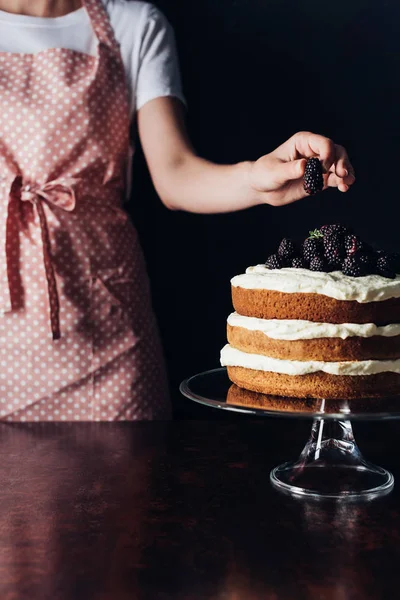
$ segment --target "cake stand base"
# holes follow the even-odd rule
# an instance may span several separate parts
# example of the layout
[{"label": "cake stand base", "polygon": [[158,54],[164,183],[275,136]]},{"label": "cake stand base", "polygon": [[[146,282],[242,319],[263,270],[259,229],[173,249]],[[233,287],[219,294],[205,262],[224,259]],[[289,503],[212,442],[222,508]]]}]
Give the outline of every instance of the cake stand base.
[{"label": "cake stand base", "polygon": [[393,475],[388,471],[382,468],[371,464],[364,460],[355,441],[350,421],[316,419],[313,424],[311,436],[297,461],[284,463],[271,471],[270,478],[273,485],[281,491],[291,495],[313,497],[317,499],[368,500],[387,494],[392,490],[394,483]]}]

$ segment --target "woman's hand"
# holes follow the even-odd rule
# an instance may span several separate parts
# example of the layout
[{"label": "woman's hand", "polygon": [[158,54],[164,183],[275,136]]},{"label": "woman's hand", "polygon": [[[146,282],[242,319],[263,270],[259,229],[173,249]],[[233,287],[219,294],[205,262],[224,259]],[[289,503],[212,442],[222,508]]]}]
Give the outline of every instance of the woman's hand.
[{"label": "woman's hand", "polygon": [[298,133],[274,151],[253,162],[243,162],[232,165],[221,165],[213,163],[197,156],[192,147],[185,127],[183,107],[177,99],[162,96],[147,103],[138,111],[138,126],[141,141],[154,184],[161,199],[168,208],[198,213],[219,213],[240,210],[263,204],[277,206],[296,201],[306,196],[302,181],[307,157],[317,156],[322,161],[325,169],[324,182],[326,187],[333,186],[344,192],[355,180],[353,170],[344,149],[326,138],[310,133]]},{"label": "woman's hand", "polygon": [[346,192],[355,180],[354,171],[344,148],[335,144],[328,138],[308,132],[301,132],[296,134],[272,152],[262,157],[252,164],[249,173],[249,182],[252,189],[262,197],[265,203],[275,206],[285,205],[307,196],[303,186],[303,176],[308,157],[317,157],[322,161],[324,173],[324,188],[331,187],[336,187],[342,192]]}]

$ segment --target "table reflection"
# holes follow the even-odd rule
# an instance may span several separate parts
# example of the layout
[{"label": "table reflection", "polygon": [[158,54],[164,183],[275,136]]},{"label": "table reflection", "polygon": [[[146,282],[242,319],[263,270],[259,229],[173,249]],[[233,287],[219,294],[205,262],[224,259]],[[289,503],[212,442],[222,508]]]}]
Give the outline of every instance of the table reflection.
[{"label": "table reflection", "polygon": [[[0,597],[5,598],[54,598],[58,600],[85,597],[85,589],[95,581],[103,598],[111,598],[116,585],[120,585],[122,573],[128,567],[142,562],[140,546],[131,542],[139,538],[150,502],[152,471],[148,467],[165,432],[153,427],[150,436],[148,427],[136,428],[134,436],[129,426],[110,424],[73,424],[56,425],[0,425],[0,500],[2,509],[0,513]],[[131,576],[126,597],[132,598],[139,583]],[[126,555],[129,559],[129,566],[120,559]],[[121,548],[128,548],[129,554],[124,553]],[[118,553],[120,560],[113,559]]]}]

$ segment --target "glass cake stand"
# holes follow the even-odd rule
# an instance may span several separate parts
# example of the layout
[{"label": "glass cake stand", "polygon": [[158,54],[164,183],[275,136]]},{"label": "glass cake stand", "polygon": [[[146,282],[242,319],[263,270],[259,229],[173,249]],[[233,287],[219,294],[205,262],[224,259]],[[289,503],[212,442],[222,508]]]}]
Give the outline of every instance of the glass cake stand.
[{"label": "glass cake stand", "polygon": [[394,483],[393,475],[388,471],[365,460],[361,454],[354,437],[351,422],[358,420],[376,420],[400,418],[400,398],[389,399],[333,400],[286,398],[275,396],[269,396],[241,389],[229,381],[225,367],[197,374],[183,381],[180,387],[181,393],[191,400],[210,407],[265,417],[284,417],[312,419],[313,423],[310,437],[298,459],[293,462],[287,462],[271,470],[270,479],[273,485],[282,491],[292,495],[349,500],[368,500],[388,493],[392,490]]}]

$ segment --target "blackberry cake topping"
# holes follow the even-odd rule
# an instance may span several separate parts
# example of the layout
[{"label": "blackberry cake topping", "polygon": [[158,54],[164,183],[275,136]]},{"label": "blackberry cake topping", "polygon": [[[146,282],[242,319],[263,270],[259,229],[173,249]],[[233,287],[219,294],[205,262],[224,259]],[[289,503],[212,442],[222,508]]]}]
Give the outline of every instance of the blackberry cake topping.
[{"label": "blackberry cake topping", "polygon": [[322,257],[316,256],[311,260],[310,265],[310,270],[315,271],[322,271],[322,272],[326,271],[326,264],[323,258]]},{"label": "blackberry cake topping", "polygon": [[337,234],[343,236],[349,233],[346,227],[340,224],[332,224],[330,225],[325,225],[320,228],[319,232],[324,236],[332,234]]},{"label": "blackberry cake topping", "polygon": [[378,274],[388,278],[394,279],[396,277],[396,273],[394,267],[394,262],[389,255],[385,254],[381,254],[376,262],[376,269]]},{"label": "blackberry cake topping", "polygon": [[365,249],[365,243],[357,236],[353,234],[345,235],[344,243],[346,254],[349,256],[354,254]]},{"label": "blackberry cake topping", "polygon": [[364,264],[359,259],[357,256],[350,256],[345,259],[342,266],[342,270],[343,274],[353,277],[359,277],[367,274],[367,270]]},{"label": "blackberry cake topping", "polygon": [[294,257],[296,253],[296,250],[295,245],[292,240],[288,238],[284,238],[281,242],[278,249],[278,255],[286,259],[289,259]]},{"label": "blackberry cake topping", "polygon": [[302,247],[302,251],[304,259],[308,262],[311,262],[312,259],[316,257],[321,257],[323,254],[323,249],[322,238],[314,237],[310,237],[305,240]]},{"label": "blackberry cake topping", "polygon": [[388,278],[396,278],[396,273],[400,273],[400,253],[389,253],[380,249],[375,249],[343,225],[337,224],[332,224],[310,231],[309,236],[301,244],[288,238],[282,239],[276,252],[269,256],[265,264],[270,269],[281,269],[287,267],[295,269],[308,269],[312,271],[328,272],[341,271],[344,275],[352,277],[359,277],[376,274]]},{"label": "blackberry cake topping", "polygon": [[374,255],[362,252],[359,252],[354,255],[352,255],[357,257],[360,264],[362,264],[365,270],[366,274],[372,274],[376,272],[376,258]]},{"label": "blackberry cake topping", "polygon": [[284,262],[282,258],[277,254],[273,254],[268,257],[268,258],[265,264],[270,269],[280,269],[284,266]]},{"label": "blackberry cake topping", "polygon": [[325,257],[329,265],[340,265],[345,256],[344,242],[343,237],[340,233],[331,232],[324,235],[323,240],[324,251]]},{"label": "blackberry cake topping", "polygon": [[318,158],[313,157],[308,159],[305,170],[303,180],[303,186],[306,193],[311,195],[323,190],[323,186],[322,165]]},{"label": "blackberry cake topping", "polygon": [[293,268],[307,268],[307,264],[305,260],[301,257],[297,257],[292,259],[291,266]]}]

